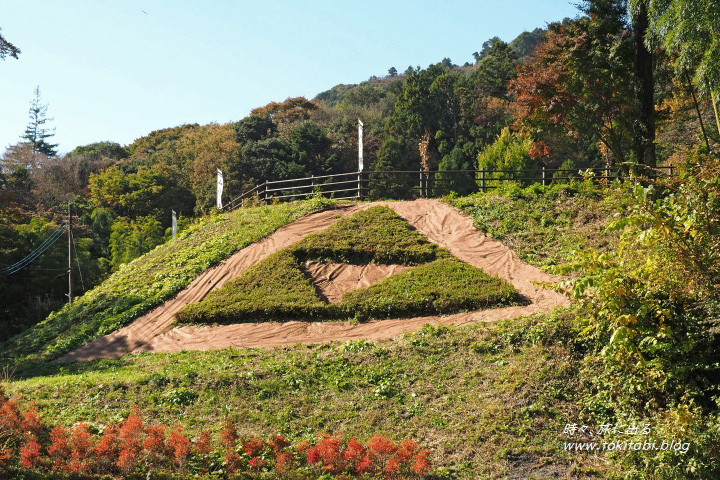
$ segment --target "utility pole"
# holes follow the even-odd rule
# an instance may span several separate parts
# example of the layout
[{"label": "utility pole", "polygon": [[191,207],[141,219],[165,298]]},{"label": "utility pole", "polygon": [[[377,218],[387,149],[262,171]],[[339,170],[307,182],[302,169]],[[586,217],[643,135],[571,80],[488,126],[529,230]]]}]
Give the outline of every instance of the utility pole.
[{"label": "utility pole", "polygon": [[68,269],[69,293],[68,292],[69,303],[72,303],[73,299],[73,271],[72,264],[73,260],[72,237],[72,222],[71,203],[68,203],[68,260],[69,258]]}]

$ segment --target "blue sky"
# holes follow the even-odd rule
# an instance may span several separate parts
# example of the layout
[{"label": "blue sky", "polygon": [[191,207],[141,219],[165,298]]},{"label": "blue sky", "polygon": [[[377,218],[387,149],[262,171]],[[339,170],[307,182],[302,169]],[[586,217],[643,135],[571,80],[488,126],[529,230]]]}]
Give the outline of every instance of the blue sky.
[{"label": "blue sky", "polygon": [[483,42],[495,35],[508,42],[522,32],[577,14],[576,0],[542,0],[350,1],[153,0],[0,0],[0,25],[4,37],[23,51],[18,60],[8,58],[0,62],[0,94],[3,100],[0,121],[0,150],[18,141],[28,122],[28,111],[35,87],[39,85],[56,133],[53,141],[62,153],[95,141],[111,140],[124,145],[156,129],[185,124],[236,121],[248,115],[252,108],[299,95],[309,98],[340,83],[359,83],[374,75],[383,76],[391,66],[402,72],[410,65],[424,67],[448,57],[457,65],[473,61],[472,53],[480,50]]}]

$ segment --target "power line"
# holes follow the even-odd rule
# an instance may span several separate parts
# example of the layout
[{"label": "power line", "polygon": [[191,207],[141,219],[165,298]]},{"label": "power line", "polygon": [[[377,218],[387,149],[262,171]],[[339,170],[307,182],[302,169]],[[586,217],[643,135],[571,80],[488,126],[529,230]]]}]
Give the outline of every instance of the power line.
[{"label": "power line", "polygon": [[38,258],[54,244],[63,234],[66,228],[66,223],[62,222],[55,231],[50,234],[38,247],[27,256],[21,260],[11,265],[0,268],[0,274],[5,276],[13,274],[29,265]]}]

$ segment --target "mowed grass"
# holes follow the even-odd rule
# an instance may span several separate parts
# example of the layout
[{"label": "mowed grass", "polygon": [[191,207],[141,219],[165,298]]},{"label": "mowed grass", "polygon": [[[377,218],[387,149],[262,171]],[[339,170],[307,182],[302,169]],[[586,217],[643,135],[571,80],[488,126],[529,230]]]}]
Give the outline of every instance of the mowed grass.
[{"label": "mowed grass", "polygon": [[448,256],[403,272],[367,288],[348,292],[343,297],[339,305],[347,314],[362,318],[397,318],[435,314],[446,314],[461,311],[486,309],[517,302],[520,298],[516,289],[504,280],[489,275],[482,270],[467,264],[451,256]]},{"label": "mowed grass", "polygon": [[326,304],[317,296],[315,287],[309,277],[304,273],[298,260],[291,251],[286,249],[276,253],[242,273],[239,277],[228,282],[222,288],[210,292],[203,301],[188,305],[176,314],[176,321],[181,324],[201,324],[216,323],[225,324],[290,319],[306,319],[326,317],[328,313]]},{"label": "mowed grass", "polygon": [[439,247],[429,241],[389,208],[381,206],[375,206],[357,213],[334,224],[325,231],[310,235],[293,247],[296,256],[303,260],[312,260],[320,262],[334,262],[364,265],[369,263],[388,264],[417,265],[433,261],[438,257]]},{"label": "mowed grass", "polygon": [[71,351],[96,338],[112,332],[174,296],[204,271],[237,251],[271,233],[281,226],[315,210],[332,205],[327,201],[316,199],[308,201],[242,209],[204,219],[183,232],[176,238],[122,267],[101,284],[52,314],[43,322],[0,345],[0,364],[17,366],[29,361],[51,360]]},{"label": "mowed grass", "polygon": [[[212,292],[201,302],[189,305],[176,314],[177,322],[183,324],[221,324],[285,320],[397,318],[425,315],[454,313],[459,311],[483,309],[511,303],[518,300],[518,293],[511,285],[453,257],[451,253],[430,242],[387,207],[372,207],[339,221],[325,231],[310,236],[254,266],[219,289]],[[370,287],[346,293],[339,303],[327,304],[321,301],[310,278],[301,268],[305,260],[344,262],[351,263],[388,262],[409,265],[422,264]]]},{"label": "mowed grass", "polygon": [[32,378],[12,381],[5,387],[10,394],[21,394],[25,401],[35,401],[46,423],[68,425],[87,420],[93,428],[102,429],[107,423],[123,420],[137,406],[146,420],[181,426],[195,439],[203,429],[210,429],[216,439],[225,419],[235,420],[242,436],[282,434],[293,442],[328,434],[366,438],[380,432],[396,440],[411,438],[432,451],[431,459],[440,478],[474,479],[479,478],[534,478],[574,478],[604,467],[604,459],[562,450],[562,428],[569,423],[583,423],[574,400],[582,394],[578,381],[579,362],[573,354],[569,317],[559,314],[553,317],[514,320],[499,324],[462,327],[425,327],[414,333],[387,340],[370,342],[363,340],[316,345],[299,345],[270,349],[238,349],[131,355],[118,360],[46,365]]}]

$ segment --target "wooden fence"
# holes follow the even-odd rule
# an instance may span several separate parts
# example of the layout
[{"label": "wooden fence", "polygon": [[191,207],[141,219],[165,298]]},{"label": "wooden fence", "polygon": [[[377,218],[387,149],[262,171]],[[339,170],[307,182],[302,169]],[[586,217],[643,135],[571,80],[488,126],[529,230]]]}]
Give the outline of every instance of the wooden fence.
[{"label": "wooden fence", "polygon": [[[598,182],[609,182],[620,178],[620,174],[605,168],[599,168],[582,170],[572,169],[548,169],[544,168],[533,170],[461,170],[425,172],[420,170],[412,171],[371,171],[309,177],[265,182],[245,192],[226,205],[226,209],[236,208],[251,200],[255,202],[287,201],[306,198],[313,195],[321,195],[328,198],[343,199],[373,200],[386,198],[399,199],[408,199],[443,196],[453,192],[463,195],[497,188],[504,182],[516,182],[522,185],[537,184],[546,185],[590,178]],[[653,175],[673,175],[673,166],[654,168]]]}]

